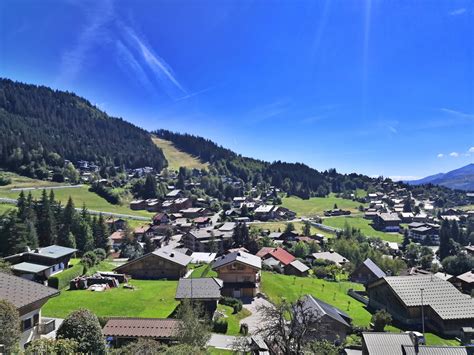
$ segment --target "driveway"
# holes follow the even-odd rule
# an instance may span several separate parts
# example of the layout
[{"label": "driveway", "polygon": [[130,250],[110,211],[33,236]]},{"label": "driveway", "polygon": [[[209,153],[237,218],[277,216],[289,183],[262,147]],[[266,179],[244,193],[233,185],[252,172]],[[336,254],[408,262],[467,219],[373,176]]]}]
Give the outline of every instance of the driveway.
[{"label": "driveway", "polygon": [[241,337],[232,336],[228,335],[212,333],[211,336],[210,340],[208,341],[207,346],[211,346],[218,349],[222,349],[233,350],[235,349],[235,345],[240,338],[241,340]]},{"label": "driveway", "polygon": [[254,334],[263,323],[264,317],[259,309],[262,306],[266,306],[273,307],[272,303],[263,298],[259,297],[255,297],[250,303],[244,303],[243,307],[249,310],[252,314],[252,315],[241,320],[239,324],[244,323],[248,324],[250,334]]}]

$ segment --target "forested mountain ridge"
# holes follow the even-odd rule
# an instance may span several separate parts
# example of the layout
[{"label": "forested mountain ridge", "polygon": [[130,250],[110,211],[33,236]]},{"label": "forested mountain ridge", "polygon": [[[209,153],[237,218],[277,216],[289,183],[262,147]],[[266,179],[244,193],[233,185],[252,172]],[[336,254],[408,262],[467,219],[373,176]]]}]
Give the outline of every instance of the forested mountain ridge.
[{"label": "forested mountain ridge", "polygon": [[367,189],[378,184],[380,180],[371,178],[367,176],[358,174],[338,174],[335,169],[321,172],[301,163],[289,163],[278,161],[272,163],[242,156],[207,139],[189,134],[181,134],[162,129],[152,133],[163,139],[171,141],[176,147],[204,161],[212,164],[220,174],[236,176],[240,178],[245,182],[255,184],[261,181],[268,182],[290,194],[306,198],[313,196],[326,196],[329,192],[341,193],[353,191],[357,189]]},{"label": "forested mountain ridge", "polygon": [[100,166],[123,166],[130,168],[150,166],[159,171],[168,164],[161,150],[154,145],[148,132],[119,118],[111,117],[98,109],[85,99],[69,92],[54,90],[46,87],[20,83],[5,79],[0,79],[0,167],[14,171],[30,177],[44,178],[43,173],[49,169],[63,169],[65,159],[75,162],[79,160],[86,160],[94,162]]}]

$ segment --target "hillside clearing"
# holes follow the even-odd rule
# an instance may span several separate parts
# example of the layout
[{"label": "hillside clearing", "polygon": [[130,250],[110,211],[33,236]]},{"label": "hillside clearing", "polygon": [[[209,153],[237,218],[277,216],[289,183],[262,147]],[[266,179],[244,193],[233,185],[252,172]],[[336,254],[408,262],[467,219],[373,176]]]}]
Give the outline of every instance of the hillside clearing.
[{"label": "hillside clearing", "polygon": [[158,147],[162,149],[165,156],[168,162],[168,168],[172,170],[179,170],[180,167],[186,167],[192,169],[205,169],[209,166],[207,163],[203,163],[197,158],[191,155],[179,150],[174,146],[172,142],[153,136],[152,140]]},{"label": "hillside clearing", "polygon": [[335,204],[336,204],[338,208],[351,211],[353,213],[360,213],[358,209],[361,204],[360,202],[335,197],[332,193],[327,197],[314,197],[306,200],[296,197],[284,197],[282,200],[282,206],[287,208],[297,213],[298,216],[314,217],[318,215],[323,216],[325,210],[333,209]]},{"label": "hillside clearing", "polygon": [[387,233],[376,230],[370,225],[371,221],[360,217],[342,216],[340,217],[335,217],[327,218],[323,219],[323,224],[333,227],[341,229],[345,227],[346,223],[351,227],[355,228],[360,229],[363,234],[368,237],[378,237],[385,241],[401,243],[403,239],[402,235],[398,233]]},{"label": "hillside clearing", "polygon": [[178,281],[161,281],[139,280],[133,280],[129,282],[137,288],[135,290],[125,289],[121,284],[119,288],[110,289],[104,292],[92,292],[87,290],[61,291],[60,295],[49,300],[42,309],[43,316],[52,317],[64,318],[71,312],[80,308],[87,308],[100,317],[110,317],[114,316],[127,317],[136,317],[165,318],[172,314],[178,303],[174,298]]},{"label": "hillside clearing", "polygon": [[[74,203],[77,208],[81,208],[84,204],[88,209],[96,211],[116,213],[144,217],[150,217],[154,214],[146,211],[133,211],[127,206],[111,204],[104,199],[93,192],[89,191],[88,185],[75,188],[71,188],[57,189],[53,190],[56,200],[60,201],[64,206],[67,203],[69,196],[73,199]],[[11,191],[12,185],[8,185],[0,188],[0,197],[6,198],[17,199],[20,193],[19,191]],[[26,194],[30,191],[34,198],[40,198],[42,193],[42,188],[25,192]]]},{"label": "hillside clearing", "polygon": [[[251,229],[257,229],[268,230],[271,232],[279,232],[277,231],[283,232],[285,229],[288,222],[263,222],[259,223],[253,223],[249,224]],[[318,234],[323,234],[326,238],[330,238],[335,235],[321,230],[311,225],[311,235]],[[291,222],[294,226],[296,231],[302,233],[304,225],[304,222]]]}]

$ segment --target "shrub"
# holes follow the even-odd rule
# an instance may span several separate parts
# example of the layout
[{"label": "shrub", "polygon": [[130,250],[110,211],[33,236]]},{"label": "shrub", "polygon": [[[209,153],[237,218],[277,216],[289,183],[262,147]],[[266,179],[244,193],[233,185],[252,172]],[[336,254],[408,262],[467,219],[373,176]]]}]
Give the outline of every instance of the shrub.
[{"label": "shrub", "polygon": [[105,343],[99,321],[96,315],[86,309],[80,309],[69,314],[61,325],[57,332],[57,339],[68,339],[75,340],[78,344],[78,353],[86,353],[101,354],[105,352]]},{"label": "shrub", "polygon": [[386,311],[387,310],[382,309],[373,314],[371,320],[374,325],[374,331],[379,332],[385,331],[384,330],[385,326],[390,325],[392,321],[392,317],[391,314]]},{"label": "shrub", "polygon": [[84,274],[84,267],[82,264],[78,264],[60,273],[55,275],[48,278],[48,286],[58,289],[63,289],[69,286],[70,281],[75,278]]},{"label": "shrub", "polygon": [[66,354],[73,354],[77,353],[78,345],[76,341],[69,339],[46,339],[37,339],[32,341],[25,350],[26,355]]},{"label": "shrub", "polygon": [[97,256],[98,262],[105,260],[105,259],[107,256],[107,254],[105,250],[101,248],[97,248],[93,251],[96,256]]},{"label": "shrub", "polygon": [[243,306],[242,301],[232,297],[221,297],[220,303],[224,305],[225,305],[229,306],[233,308],[233,312],[234,314],[239,312],[241,311]]},{"label": "shrub", "polygon": [[11,184],[12,181],[10,177],[0,175],[0,186],[5,186]]},{"label": "shrub", "polygon": [[85,253],[81,259],[81,263],[88,269],[92,267],[97,264],[98,264],[99,261],[97,256],[93,251],[89,251]]},{"label": "shrub", "polygon": [[0,344],[3,344],[5,349],[5,353],[16,353],[17,347],[21,336],[20,325],[20,320],[18,311],[14,305],[6,300],[0,300]]},{"label": "shrub", "polygon": [[242,323],[240,327],[240,331],[239,332],[243,335],[247,335],[249,330],[248,324],[244,323]]},{"label": "shrub", "polygon": [[213,322],[213,331],[217,333],[221,333],[223,334],[227,333],[228,327],[228,320],[222,317],[217,319]]}]

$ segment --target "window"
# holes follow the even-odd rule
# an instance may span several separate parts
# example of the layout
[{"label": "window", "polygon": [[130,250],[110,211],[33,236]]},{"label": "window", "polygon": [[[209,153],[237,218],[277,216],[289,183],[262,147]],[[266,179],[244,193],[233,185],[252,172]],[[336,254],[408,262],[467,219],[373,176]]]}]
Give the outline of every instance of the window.
[{"label": "window", "polygon": [[33,326],[37,326],[39,323],[39,314],[35,314],[33,318]]},{"label": "window", "polygon": [[32,318],[30,318],[23,320],[22,325],[22,327],[23,331],[27,330],[31,328],[32,328]]}]

